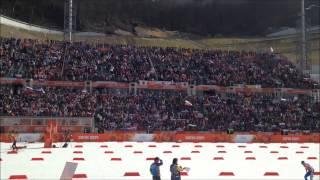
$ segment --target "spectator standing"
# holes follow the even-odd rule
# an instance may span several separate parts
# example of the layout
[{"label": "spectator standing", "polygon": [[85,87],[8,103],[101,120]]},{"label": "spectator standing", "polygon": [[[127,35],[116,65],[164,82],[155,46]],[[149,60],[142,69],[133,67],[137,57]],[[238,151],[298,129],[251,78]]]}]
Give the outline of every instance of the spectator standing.
[{"label": "spectator standing", "polygon": [[160,166],[164,165],[163,164],[163,161],[158,157],[156,157],[150,167],[150,171],[152,175],[152,179],[155,180],[161,180],[160,170]]},{"label": "spectator standing", "polygon": [[174,158],[172,163],[170,167],[171,176],[171,180],[181,180],[181,172],[185,169],[181,167],[183,166],[178,165],[178,159],[176,158]]}]

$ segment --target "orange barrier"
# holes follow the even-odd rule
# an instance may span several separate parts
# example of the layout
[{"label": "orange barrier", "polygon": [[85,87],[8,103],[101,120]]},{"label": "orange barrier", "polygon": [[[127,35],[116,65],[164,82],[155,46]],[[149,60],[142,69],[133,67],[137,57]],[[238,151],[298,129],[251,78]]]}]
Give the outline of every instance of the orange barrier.
[{"label": "orange barrier", "polygon": [[[42,133],[46,131],[47,125],[16,125],[12,126],[0,126],[2,127],[4,132],[10,132],[13,130],[19,131],[21,132],[38,133]],[[69,130],[73,132],[83,132],[85,127],[86,126],[77,125],[73,125],[75,126],[58,126],[58,132],[62,132],[66,130]]]},{"label": "orange barrier", "polygon": [[76,133],[72,134],[72,140],[78,142],[94,142],[113,141],[130,141],[137,132],[109,132],[101,134],[93,133],[89,133],[85,134],[81,133]]},{"label": "orange barrier", "polygon": [[320,142],[320,135],[318,134],[316,135],[284,135],[286,136],[279,135],[275,135],[271,136],[271,140],[269,141],[274,142]]},{"label": "orange barrier", "polygon": [[[230,134],[214,132],[215,133],[209,132],[156,132],[152,134],[144,134],[143,132],[129,131],[111,131],[102,134],[94,133],[73,133],[71,137],[72,141],[79,142],[94,142],[117,141],[145,141],[168,142],[219,142],[242,143],[252,143],[256,142],[273,143],[278,143],[295,142],[293,143],[309,142],[320,143],[320,133],[302,134],[296,134],[282,135],[275,133],[240,133]],[[0,142],[10,142],[10,139],[7,134],[0,134]],[[57,133],[54,138],[54,141],[63,141],[63,134]],[[43,141],[43,139],[39,139],[39,141]]]},{"label": "orange barrier", "polygon": [[52,146],[53,140],[54,142],[55,138],[57,138],[56,134],[58,133],[58,125],[56,121],[55,120],[52,120],[48,121],[48,127],[46,129],[46,133],[44,137],[45,141],[44,148],[51,148]]},{"label": "orange barrier", "polygon": [[4,142],[7,143],[12,142],[10,136],[9,138],[9,134],[0,134],[0,142]]},{"label": "orange barrier", "polygon": [[[232,142],[242,142],[246,143],[255,142],[271,142],[275,143],[292,142],[311,142],[320,143],[320,133],[314,133],[306,135],[299,134],[281,135],[274,133],[240,133],[230,134],[222,133],[200,132],[157,132],[148,135],[153,137],[147,141],[165,142]],[[84,134],[78,133],[72,135],[72,139],[77,142],[90,141],[102,142],[103,141],[146,141],[145,139],[138,137],[146,135],[142,133],[136,132],[122,132],[115,131],[111,132],[107,132],[103,134]]]}]

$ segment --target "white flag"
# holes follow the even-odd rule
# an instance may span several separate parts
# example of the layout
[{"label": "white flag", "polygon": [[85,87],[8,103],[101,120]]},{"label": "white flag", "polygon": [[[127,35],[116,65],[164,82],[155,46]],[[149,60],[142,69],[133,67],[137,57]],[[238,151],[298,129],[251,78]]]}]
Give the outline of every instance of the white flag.
[{"label": "white flag", "polygon": [[193,106],[192,103],[187,100],[185,100],[185,105],[188,106]]}]

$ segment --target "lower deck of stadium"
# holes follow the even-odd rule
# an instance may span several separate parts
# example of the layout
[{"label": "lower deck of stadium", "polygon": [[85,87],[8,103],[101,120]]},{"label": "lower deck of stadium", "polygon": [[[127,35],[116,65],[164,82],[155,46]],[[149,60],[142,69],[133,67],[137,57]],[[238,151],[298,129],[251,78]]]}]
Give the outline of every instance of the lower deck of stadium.
[{"label": "lower deck of stadium", "polygon": [[152,179],[149,169],[154,157],[158,157],[163,160],[163,164],[160,168],[162,180],[170,180],[170,174],[169,168],[173,158],[178,158],[178,163],[183,167],[189,167],[191,170],[182,173],[182,179],[197,179],[201,180],[210,179],[278,179],[285,180],[303,179],[305,170],[300,161],[305,161],[315,168],[315,172],[314,179],[319,179],[320,175],[320,165],[319,161],[320,157],[320,144],[316,143],[206,143],[148,142],[73,142],[69,143],[67,148],[61,148],[64,143],[54,143],[57,148],[43,148],[44,143],[26,143],[18,142],[17,145],[26,148],[19,149],[16,154],[10,150],[11,143],[0,143],[0,179],[7,179],[21,178],[32,179],[59,179],[67,162],[77,163],[77,167],[75,171],[74,179],[112,179],[116,180],[125,179],[139,179],[143,180]]}]

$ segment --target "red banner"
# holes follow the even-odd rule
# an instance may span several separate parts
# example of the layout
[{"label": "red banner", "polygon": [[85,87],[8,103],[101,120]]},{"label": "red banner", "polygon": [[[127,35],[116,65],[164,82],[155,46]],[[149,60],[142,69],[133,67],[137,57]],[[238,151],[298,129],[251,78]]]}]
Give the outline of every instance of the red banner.
[{"label": "red banner", "polygon": [[[222,133],[200,132],[155,132],[154,134],[150,134],[153,136],[152,141],[161,142],[221,142],[240,143],[263,142],[277,143],[290,142],[294,143],[301,142],[311,142],[320,143],[320,133],[315,133],[307,135],[280,135],[272,133],[240,133],[230,134]],[[135,137],[142,133],[134,132],[121,132],[115,131],[113,132],[108,132],[101,134],[91,133],[93,134],[85,134],[77,133],[79,134],[73,134],[72,140],[82,142],[91,141],[95,142],[112,141],[133,141]]]},{"label": "red banner", "polygon": [[103,81],[96,81],[98,82],[93,82],[92,85],[93,88],[113,88],[124,89],[128,89],[129,87],[129,83],[112,82],[110,81],[111,82]]},{"label": "red banner", "polygon": [[114,141],[130,141],[136,133],[137,132],[108,132],[106,133],[101,134],[93,133],[84,134],[82,133],[76,133],[72,134],[72,140],[76,142],[87,142],[87,141],[91,142],[95,142]]},{"label": "red banner", "polygon": [[158,89],[175,90],[187,90],[188,86],[188,83],[186,82],[180,82],[162,81],[139,81],[137,88],[150,89]]},{"label": "red banner", "polygon": [[[140,137],[147,137],[145,141],[168,142],[218,142],[241,143],[288,143],[292,143],[309,142],[320,143],[320,133],[314,133],[306,135],[298,135],[294,134],[290,135],[282,135],[271,133],[242,133],[228,134],[224,133],[198,132],[156,132],[153,134],[146,134],[139,132],[135,132],[111,131],[102,134],[94,133],[73,133],[71,137],[72,141],[77,142],[94,142],[117,141],[134,141],[137,139],[144,140]],[[63,133],[54,134],[54,141],[63,141]],[[7,134],[0,134],[0,141],[5,142],[9,142],[10,140]]]},{"label": "red banner", "polygon": [[[19,133],[42,133],[46,132],[46,130],[48,126],[46,125],[16,125],[12,126],[0,126],[2,127],[4,132],[8,132],[15,131]],[[64,132],[65,130],[69,130],[72,132],[83,132],[84,130],[84,126],[58,126],[58,132]]]},{"label": "red banner", "polygon": [[[189,88],[194,88],[201,91],[214,90],[220,92],[226,92],[233,93],[237,92],[246,93],[273,93],[281,91],[282,93],[291,94],[307,94],[311,95],[313,91],[315,92],[320,91],[320,89],[302,89],[280,88],[261,88],[258,86],[253,86],[231,87],[225,87],[213,85],[201,85],[193,86],[195,85],[190,85],[186,82],[180,82],[158,81],[138,81],[140,82],[135,84],[137,88],[146,89],[152,89],[165,90],[163,89],[172,90],[186,90]],[[42,86],[50,86],[65,87],[69,87],[84,88],[86,82],[62,81],[55,81],[35,80],[31,80],[33,85]],[[128,89],[130,83],[124,83],[108,81],[92,81],[92,87],[95,88],[99,87],[110,88],[115,88]],[[25,79],[9,78],[0,78],[0,84],[24,84],[29,80]]]}]

